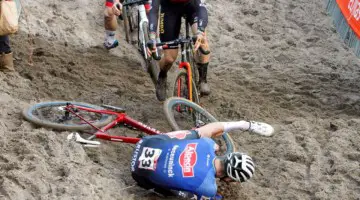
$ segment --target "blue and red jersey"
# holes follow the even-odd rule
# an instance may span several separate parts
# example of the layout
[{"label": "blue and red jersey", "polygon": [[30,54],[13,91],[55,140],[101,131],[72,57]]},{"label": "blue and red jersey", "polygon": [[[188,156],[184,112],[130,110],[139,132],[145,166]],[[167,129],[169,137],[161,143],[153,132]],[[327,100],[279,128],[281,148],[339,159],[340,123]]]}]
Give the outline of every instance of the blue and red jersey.
[{"label": "blue and red jersey", "polygon": [[[191,132],[187,131],[188,135],[184,134],[163,135],[159,135],[146,137],[137,143],[132,159],[131,165],[131,169],[134,179],[140,183],[139,185],[147,185],[148,189],[155,188],[159,188],[190,192],[199,196],[203,196],[212,197],[216,195],[217,188],[215,174],[214,160],[216,156],[214,149],[215,142],[209,138],[204,138],[194,139],[199,136],[195,131]],[[184,136],[185,140],[180,140]]]}]

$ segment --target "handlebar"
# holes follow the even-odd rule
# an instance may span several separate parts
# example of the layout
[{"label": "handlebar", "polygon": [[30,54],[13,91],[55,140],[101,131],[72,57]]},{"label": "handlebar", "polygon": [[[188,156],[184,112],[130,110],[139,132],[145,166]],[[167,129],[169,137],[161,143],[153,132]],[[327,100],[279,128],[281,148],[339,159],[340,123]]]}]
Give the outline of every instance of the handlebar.
[{"label": "handlebar", "polygon": [[147,0],[133,0],[135,1],[129,0],[125,0],[123,4],[123,6],[130,6],[136,4],[145,4],[149,1]]},{"label": "handlebar", "polygon": [[[165,42],[156,43],[156,47],[162,47],[163,49],[167,49],[171,48],[168,46],[174,46],[181,45],[185,44],[192,43],[196,42],[197,38],[196,35],[195,37],[189,38],[179,38],[171,41]],[[154,52],[152,52],[152,57],[156,60],[160,60],[161,58],[162,57],[158,55],[158,51]],[[203,55],[207,55],[210,54],[210,51],[206,50],[204,50],[200,45],[199,50]],[[153,44],[148,43],[148,48],[153,49]]]},{"label": "handlebar", "polygon": [[[190,39],[188,38],[179,38],[171,41],[158,43],[156,45],[157,47],[161,46],[164,49],[168,49],[170,45],[178,45],[190,43],[195,43],[197,39],[197,37],[195,36]],[[210,54],[210,51],[204,50],[200,45],[199,50],[202,54],[206,55]]]}]

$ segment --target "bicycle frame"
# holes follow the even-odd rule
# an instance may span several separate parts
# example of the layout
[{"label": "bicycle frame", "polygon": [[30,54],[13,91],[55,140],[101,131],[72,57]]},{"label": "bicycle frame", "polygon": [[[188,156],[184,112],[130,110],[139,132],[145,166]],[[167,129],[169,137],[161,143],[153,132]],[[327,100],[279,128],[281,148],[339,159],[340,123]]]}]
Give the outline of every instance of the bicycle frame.
[{"label": "bicycle frame", "polygon": [[[141,140],[140,138],[121,136],[110,135],[105,132],[110,129],[119,124],[123,124],[129,127],[137,129],[150,135],[163,134],[162,132],[156,129],[150,127],[138,121],[127,116],[126,114],[108,110],[99,110],[80,106],[69,104],[64,109],[69,112],[73,114],[83,121],[88,124],[92,127],[97,130],[92,136],[88,138],[89,140],[94,138],[98,138],[117,142],[121,142],[130,143],[134,144]],[[76,113],[73,109],[77,109],[95,113],[111,115],[117,116],[114,120],[105,126],[101,128],[95,126]]]},{"label": "bicycle frame", "polygon": [[[178,68],[180,69],[184,68],[187,72],[188,88],[188,92],[189,100],[192,101],[193,101],[193,87],[192,82],[194,78],[193,72],[194,66],[191,66],[190,62],[188,61],[191,59],[189,55],[193,48],[192,47],[192,43],[190,42],[186,44],[186,47],[184,46],[185,44],[183,43],[181,43],[181,61],[179,64]],[[186,17],[185,20],[185,38],[189,40],[191,40],[192,39],[190,35],[190,25]],[[177,89],[177,96],[180,97],[181,95],[181,89],[179,86]],[[178,80],[178,86],[181,85],[181,80]]]},{"label": "bicycle frame", "polygon": [[[187,49],[184,48],[184,44],[181,44],[181,61],[179,64],[178,68],[180,69],[184,68],[187,72],[188,90],[189,100],[192,101],[193,101],[193,94],[192,96],[193,88],[192,84],[193,78],[192,69],[193,69],[189,62],[187,61],[186,60],[186,53]],[[177,96],[180,97],[181,95],[181,89],[179,86],[177,89]],[[179,78],[178,82],[178,86],[182,85],[181,84],[181,80]]]}]

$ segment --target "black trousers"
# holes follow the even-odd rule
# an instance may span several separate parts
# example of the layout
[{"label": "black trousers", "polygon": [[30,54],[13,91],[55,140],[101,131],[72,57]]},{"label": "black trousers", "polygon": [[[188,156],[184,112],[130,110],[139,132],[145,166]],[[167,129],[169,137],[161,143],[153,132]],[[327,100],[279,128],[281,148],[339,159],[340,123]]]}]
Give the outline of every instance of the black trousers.
[{"label": "black trousers", "polygon": [[0,36],[0,53],[10,53],[11,51],[9,37],[7,36]]}]

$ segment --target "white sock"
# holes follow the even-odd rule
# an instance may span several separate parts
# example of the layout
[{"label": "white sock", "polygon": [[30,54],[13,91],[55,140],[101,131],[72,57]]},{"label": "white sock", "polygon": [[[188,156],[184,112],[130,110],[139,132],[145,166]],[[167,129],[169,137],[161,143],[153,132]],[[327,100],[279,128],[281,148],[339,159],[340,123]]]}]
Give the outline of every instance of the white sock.
[{"label": "white sock", "polygon": [[105,39],[105,40],[110,43],[112,43],[116,40],[115,35],[115,31],[113,31],[105,30],[105,36],[106,34]]},{"label": "white sock", "polygon": [[246,121],[238,121],[234,122],[222,122],[224,126],[224,132],[229,132],[233,130],[248,130],[250,127],[250,123]]}]

